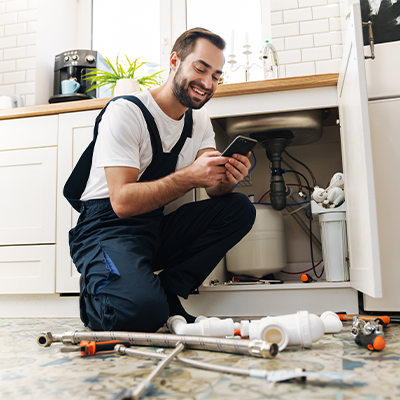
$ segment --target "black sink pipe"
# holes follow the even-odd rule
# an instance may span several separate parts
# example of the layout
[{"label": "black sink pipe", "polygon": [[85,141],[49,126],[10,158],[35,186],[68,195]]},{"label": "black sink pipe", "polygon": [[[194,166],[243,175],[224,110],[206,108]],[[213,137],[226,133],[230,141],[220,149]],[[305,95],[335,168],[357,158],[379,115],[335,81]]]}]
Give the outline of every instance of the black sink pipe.
[{"label": "black sink pipe", "polygon": [[253,133],[249,136],[259,141],[266,150],[267,157],[270,161],[271,165],[270,198],[273,209],[280,211],[286,207],[286,200],[288,193],[282,174],[283,172],[281,165],[282,160],[281,155],[289,144],[291,140],[294,136],[291,130],[276,130],[274,131]]}]

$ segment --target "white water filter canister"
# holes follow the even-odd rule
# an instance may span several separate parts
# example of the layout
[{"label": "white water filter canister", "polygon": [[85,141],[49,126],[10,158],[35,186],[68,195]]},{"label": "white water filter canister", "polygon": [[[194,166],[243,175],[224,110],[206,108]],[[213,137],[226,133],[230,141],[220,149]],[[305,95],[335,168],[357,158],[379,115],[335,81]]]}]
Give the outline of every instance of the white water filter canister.
[{"label": "white water filter canister", "polygon": [[226,266],[228,271],[234,274],[246,275],[258,278],[281,271],[286,265],[286,250],[284,234],[284,230],[283,215],[281,211],[277,211],[266,205],[254,203],[256,211],[256,217],[255,222],[250,232],[226,254]]}]

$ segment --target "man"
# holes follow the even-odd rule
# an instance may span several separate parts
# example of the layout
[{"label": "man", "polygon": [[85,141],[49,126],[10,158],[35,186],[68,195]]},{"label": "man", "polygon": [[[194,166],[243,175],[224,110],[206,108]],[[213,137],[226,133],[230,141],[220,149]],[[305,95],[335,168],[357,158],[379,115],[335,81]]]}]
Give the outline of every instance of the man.
[{"label": "man", "polygon": [[[76,227],[70,231],[71,256],[81,276],[81,320],[92,330],[120,330],[157,331],[171,315],[180,314],[193,323],[193,317],[186,313],[177,296],[186,297],[201,284],[229,249],[237,243],[252,227],[255,217],[254,207],[243,194],[231,193],[234,186],[248,174],[250,163],[247,156],[222,157],[215,149],[215,141],[211,123],[203,106],[216,91],[224,62],[223,51],[225,44],[223,39],[207,30],[196,28],[183,33],[177,40],[170,55],[170,74],[166,83],[159,88],[112,100],[97,118],[94,139],[78,163],[64,189],[64,194],[81,214]],[[205,188],[211,199],[184,205],[164,216],[163,207],[194,188]]]}]

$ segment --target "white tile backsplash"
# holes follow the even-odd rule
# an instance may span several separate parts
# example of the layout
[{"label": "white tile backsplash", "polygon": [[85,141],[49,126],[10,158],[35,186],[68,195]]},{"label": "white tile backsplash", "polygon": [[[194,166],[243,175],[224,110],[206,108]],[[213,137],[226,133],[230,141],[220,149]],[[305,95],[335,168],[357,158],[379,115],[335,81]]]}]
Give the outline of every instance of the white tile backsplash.
[{"label": "white tile backsplash", "polygon": [[16,72],[12,72],[4,73],[4,84],[8,84],[21,83],[25,82],[25,71],[20,71]]},{"label": "white tile backsplash", "polygon": [[299,35],[299,24],[297,21],[296,23],[292,23],[277,25],[272,26],[271,28],[272,36],[273,38],[278,37],[282,37]]},{"label": "white tile backsplash", "polygon": [[11,95],[16,94],[15,89],[15,85],[8,85],[4,84],[4,79],[3,82],[1,86],[0,87],[0,96],[7,95]]},{"label": "white tile backsplash", "polygon": [[283,24],[283,13],[282,11],[279,11],[275,12],[271,12],[270,16],[271,18],[271,25]]},{"label": "white tile backsplash", "polygon": [[16,94],[21,94],[19,95],[26,94],[34,94],[35,92],[35,82],[31,82],[29,83],[25,83],[17,84],[16,87]]},{"label": "white tile backsplash", "polygon": [[[275,44],[279,43],[278,58],[283,72],[287,77],[325,73],[320,71],[337,72],[337,59],[341,59],[343,39],[340,14],[340,0],[271,0],[271,15],[272,25],[271,29],[272,37],[271,42]],[[299,50],[301,55],[299,60]]]},{"label": "white tile backsplash", "polygon": [[301,62],[303,63],[298,63],[294,64],[286,65],[286,77],[292,77],[310,75],[314,75],[315,73],[315,63],[313,62]]},{"label": "white tile backsplash", "polygon": [[4,25],[16,23],[18,22],[18,18],[17,13],[4,13],[0,14],[0,25]]},{"label": "white tile backsplash", "polygon": [[297,49],[313,47],[314,45],[314,36],[312,35],[301,35],[297,36],[289,37],[285,38],[285,49],[289,50],[292,49]]},{"label": "white tile backsplash", "polygon": [[299,49],[295,49],[297,50],[281,51],[278,56],[279,58],[279,62],[283,64],[287,64],[300,62],[302,61],[301,54],[301,50]]},{"label": "white tile backsplash", "polygon": [[270,7],[271,11],[277,11],[281,10],[294,9],[298,8],[298,0],[270,0]]},{"label": "white tile backsplash", "polygon": [[23,46],[32,45],[36,44],[36,33],[33,33],[29,34],[25,34],[17,36],[17,46]]},{"label": "white tile backsplash", "polygon": [[36,33],[37,31],[37,23],[36,21],[32,21],[27,23],[27,33]]},{"label": "white tile backsplash", "polygon": [[333,73],[339,73],[341,63],[341,59],[331,59],[333,60],[321,61],[317,61],[316,64],[316,73],[318,74]]},{"label": "white tile backsplash", "polygon": [[342,58],[343,52],[343,45],[334,45],[336,46],[331,46],[331,49],[332,59]]},{"label": "white tile backsplash", "polygon": [[289,10],[283,11],[283,15],[284,23],[296,22],[309,20],[312,19],[312,11],[311,7],[307,8],[302,8],[294,10]]},{"label": "white tile backsplash", "polygon": [[334,17],[340,17],[340,9],[339,4],[329,4],[331,5],[314,7],[312,9],[313,15],[313,19],[318,19]]},{"label": "white tile backsplash", "polygon": [[330,46],[326,46],[324,47],[316,47],[309,49],[302,49],[302,61],[306,62],[309,61],[314,61],[331,59],[331,53]]},{"label": "white tile backsplash", "polygon": [[17,61],[17,65],[16,70],[19,71],[23,70],[26,71],[30,69],[34,69],[36,65],[36,59],[34,58],[25,58],[23,59],[18,59]]},{"label": "white tile backsplash", "polygon": [[312,34],[325,32],[329,32],[329,20],[327,19],[320,19],[322,20],[317,20],[302,22],[300,22],[300,34]]},{"label": "white tile backsplash", "polygon": [[18,22],[36,21],[37,19],[37,10],[29,10],[27,11],[19,12],[18,15]]},{"label": "white tile backsplash", "polygon": [[7,95],[18,94],[22,96],[25,101],[25,105],[34,105],[35,101],[36,48],[37,16],[37,0],[8,0],[0,2],[0,95]]},{"label": "white tile backsplash", "polygon": [[36,43],[35,45],[29,46],[26,47],[26,56],[28,57],[32,57],[36,56]]},{"label": "white tile backsplash", "polygon": [[6,12],[12,12],[26,10],[28,7],[28,0],[13,0],[15,1],[10,1],[6,2]]},{"label": "white tile backsplash", "polygon": [[12,48],[6,49],[4,51],[4,59],[7,60],[17,60],[26,57],[26,47],[14,47],[16,48]]},{"label": "white tile backsplash", "polygon": [[16,36],[12,36],[10,37],[1,37],[0,40],[0,48],[3,49],[14,47],[16,46],[17,38]]},{"label": "white tile backsplash", "polygon": [[341,32],[339,31],[335,31],[333,32],[324,33],[316,34],[314,36],[314,42],[315,46],[337,45],[338,45],[342,43],[342,39]]},{"label": "white tile backsplash", "polygon": [[330,31],[341,31],[341,18],[339,17],[332,17],[334,18],[329,18],[329,27]]},{"label": "white tile backsplash", "polygon": [[299,0],[299,7],[309,7],[314,6],[325,5],[327,4],[327,0]]},{"label": "white tile backsplash", "polygon": [[24,34],[27,32],[27,24],[25,23],[19,23],[15,24],[5,25],[5,36],[17,35]]},{"label": "white tile backsplash", "polygon": [[0,73],[15,71],[16,69],[16,60],[12,60],[10,61],[1,61],[0,64]]}]

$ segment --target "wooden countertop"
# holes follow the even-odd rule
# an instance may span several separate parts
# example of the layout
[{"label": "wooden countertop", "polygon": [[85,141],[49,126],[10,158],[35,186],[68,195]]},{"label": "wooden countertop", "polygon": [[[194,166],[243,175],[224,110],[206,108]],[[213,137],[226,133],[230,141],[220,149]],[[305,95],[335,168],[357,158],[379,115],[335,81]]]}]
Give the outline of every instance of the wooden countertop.
[{"label": "wooden countertop", "polygon": [[[298,77],[240,83],[220,85],[214,95],[214,98],[223,97],[264,93],[281,91],[298,90],[322,87],[336,86],[338,81],[338,74],[323,74],[321,75],[314,75]],[[75,112],[100,109],[103,108],[110,98],[101,98],[103,99],[84,100],[34,106],[0,110],[0,120],[51,115],[63,113]]]}]

